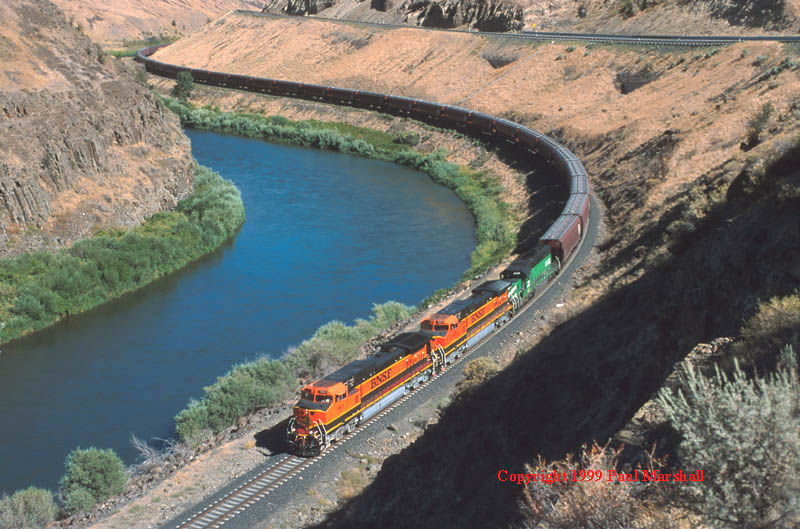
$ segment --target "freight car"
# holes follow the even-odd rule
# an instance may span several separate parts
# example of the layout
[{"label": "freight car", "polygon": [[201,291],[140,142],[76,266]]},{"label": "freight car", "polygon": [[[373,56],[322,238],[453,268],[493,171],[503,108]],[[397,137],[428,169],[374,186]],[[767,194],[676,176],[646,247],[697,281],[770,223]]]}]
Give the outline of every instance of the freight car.
[{"label": "freight car", "polygon": [[[590,216],[590,188],[587,174],[580,160],[565,147],[547,136],[502,118],[450,105],[372,92],[192,69],[191,74],[198,83],[291,97],[317,99],[336,104],[400,113],[424,115],[452,128],[468,127],[471,131],[500,138],[519,145],[551,163],[570,189],[570,196],[561,214],[539,240],[545,246],[532,254],[519,257],[501,273],[500,279],[484,283],[472,291],[469,297],[454,302],[422,322],[417,332],[400,334],[381,346],[377,353],[366,359],[353,362],[319,381],[304,387],[289,424],[288,438],[295,452],[307,455],[318,453],[330,443],[386,407],[459,356],[498,326],[502,325],[548,281],[554,277],[578,245],[587,228]],[[144,64],[148,72],[172,79],[185,68],[149,59],[160,46],[138,50],[135,60]]]}]

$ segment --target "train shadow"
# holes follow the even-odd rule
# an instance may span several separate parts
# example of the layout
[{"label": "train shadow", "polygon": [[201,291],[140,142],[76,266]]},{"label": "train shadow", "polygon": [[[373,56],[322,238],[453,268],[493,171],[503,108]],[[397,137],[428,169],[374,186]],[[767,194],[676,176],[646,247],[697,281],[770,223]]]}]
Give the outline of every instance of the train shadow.
[{"label": "train shadow", "polygon": [[289,452],[286,437],[286,433],[289,419],[288,417],[272,427],[260,431],[254,435],[256,447],[266,450],[273,454]]}]

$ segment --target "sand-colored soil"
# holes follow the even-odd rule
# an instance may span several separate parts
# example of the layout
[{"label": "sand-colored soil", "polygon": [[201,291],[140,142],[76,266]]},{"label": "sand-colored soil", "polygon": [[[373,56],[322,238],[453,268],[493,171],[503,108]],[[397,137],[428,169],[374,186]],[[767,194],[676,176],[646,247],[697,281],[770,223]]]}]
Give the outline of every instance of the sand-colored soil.
[{"label": "sand-colored soil", "polygon": [[192,32],[226,12],[235,9],[258,10],[263,2],[252,0],[179,0],[166,2],[162,0],[107,0],[101,1],[87,0],[54,0],[54,2],[76,26],[80,26],[95,42],[112,47],[122,45],[124,41],[132,41],[155,36],[175,36]]},{"label": "sand-colored soil", "polygon": [[[766,102],[776,109],[767,127],[776,134],[792,132],[786,120],[792,118],[800,89],[800,70],[785,69],[770,77],[768,73],[786,58],[797,63],[798,49],[775,43],[744,43],[724,48],[656,51],[643,48],[599,47],[553,43],[538,45],[476,35],[423,32],[413,29],[377,30],[351,24],[323,22],[305,19],[275,20],[230,14],[206,30],[156,53],[158,60],[215,70],[372,90],[435,100],[509,117],[562,139],[584,160],[594,184],[610,205],[610,221],[628,234],[648,228],[659,208],[715,167],[728,163],[739,167],[749,156],[739,147],[746,137],[748,122]],[[647,191],[643,203],[622,199],[627,193]],[[500,57],[512,62],[495,70],[487,59]],[[628,93],[624,81],[651,81]],[[235,98],[253,96],[226,96],[233,107]]]}]

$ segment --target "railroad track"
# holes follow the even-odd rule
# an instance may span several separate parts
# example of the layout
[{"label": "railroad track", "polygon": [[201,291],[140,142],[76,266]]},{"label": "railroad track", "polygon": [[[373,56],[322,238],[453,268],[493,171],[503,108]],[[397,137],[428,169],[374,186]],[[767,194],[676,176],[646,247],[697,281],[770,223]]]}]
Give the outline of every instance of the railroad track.
[{"label": "railroad track", "polygon": [[[248,479],[241,485],[219,498],[197,507],[195,512],[176,525],[164,526],[173,529],[218,529],[255,504],[266,497],[294,477],[344,446],[348,441],[358,436],[360,432],[379,420],[415,396],[424,388],[439,380],[442,375],[455,367],[477,352],[490,340],[533,307],[539,299],[565,276],[559,275],[517,312],[511,320],[484,338],[441,371],[382,411],[358,426],[355,430],[339,441],[333,443],[319,455],[314,457],[300,457],[292,455],[286,455],[269,468]],[[562,266],[562,270],[566,270],[577,257],[585,244],[590,243],[587,235]],[[591,219],[587,227],[587,233],[592,224]]]},{"label": "railroad track", "polygon": [[623,44],[665,46],[698,47],[728,45],[748,41],[762,41],[800,43],[800,36],[783,35],[767,36],[692,36],[670,35],[640,35],[596,34],[553,32],[541,32],[525,31],[517,33],[509,32],[488,32],[459,29],[430,28],[401,24],[382,23],[324,17],[313,15],[302,16],[267,13],[249,10],[233,10],[238,14],[267,18],[286,19],[311,19],[331,22],[355,24],[392,29],[415,29],[423,31],[441,31],[453,33],[464,33],[517,39],[536,40],[584,41],[594,43]]}]

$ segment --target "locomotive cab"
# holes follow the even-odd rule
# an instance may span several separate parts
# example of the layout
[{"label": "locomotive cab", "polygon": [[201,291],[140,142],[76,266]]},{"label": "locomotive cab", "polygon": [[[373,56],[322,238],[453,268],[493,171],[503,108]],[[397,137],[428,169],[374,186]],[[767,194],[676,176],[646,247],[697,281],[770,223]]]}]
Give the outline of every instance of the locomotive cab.
[{"label": "locomotive cab", "polygon": [[423,331],[427,331],[434,336],[447,337],[447,335],[457,328],[459,321],[457,316],[450,314],[435,314],[421,321],[420,328]]},{"label": "locomotive cab", "polygon": [[348,391],[348,387],[341,382],[324,379],[305,386],[301,390],[300,398],[293,409],[293,415],[288,428],[288,437],[296,452],[305,455],[316,455],[326,446],[332,438],[332,434],[336,428],[335,419],[341,416],[343,412],[357,400],[354,393]]}]

